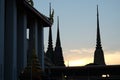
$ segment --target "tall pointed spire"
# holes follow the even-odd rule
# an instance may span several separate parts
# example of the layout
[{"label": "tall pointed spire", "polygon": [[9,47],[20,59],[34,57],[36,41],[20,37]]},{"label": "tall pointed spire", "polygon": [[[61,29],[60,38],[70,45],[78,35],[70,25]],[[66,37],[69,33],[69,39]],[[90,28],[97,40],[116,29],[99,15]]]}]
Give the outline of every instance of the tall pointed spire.
[{"label": "tall pointed spire", "polygon": [[101,65],[105,65],[104,57],[104,53],[102,49],[101,42],[100,34],[99,23],[99,18],[98,5],[97,6],[97,37],[96,41],[97,39],[96,45],[96,49],[94,53],[94,64]]},{"label": "tall pointed spire", "polygon": [[60,34],[59,29],[59,15],[57,18],[57,35],[56,46],[61,46],[60,37],[60,36],[59,32]]},{"label": "tall pointed spire", "polygon": [[98,4],[97,7],[97,43],[96,47],[99,48],[101,48],[101,42],[100,35],[99,22],[99,15],[98,8]]},{"label": "tall pointed spire", "polygon": [[59,30],[59,17],[57,17],[57,36],[55,49],[54,53],[55,57],[54,56],[55,60],[55,65],[58,66],[65,66],[64,63],[63,54],[61,44]]},{"label": "tall pointed spire", "polygon": [[[50,26],[49,29],[48,44],[48,47],[46,52],[45,57],[46,66],[49,66],[54,65],[54,53],[53,49],[52,36],[52,26]],[[51,3],[49,3],[49,18],[52,23],[53,23],[53,11],[51,14]]]},{"label": "tall pointed spire", "polygon": [[48,39],[49,37],[48,43],[48,47],[46,52],[46,56],[50,61],[51,64],[54,64],[54,59],[53,61],[54,54],[53,53],[53,49],[52,36],[52,30],[50,26],[49,29],[49,35]]}]

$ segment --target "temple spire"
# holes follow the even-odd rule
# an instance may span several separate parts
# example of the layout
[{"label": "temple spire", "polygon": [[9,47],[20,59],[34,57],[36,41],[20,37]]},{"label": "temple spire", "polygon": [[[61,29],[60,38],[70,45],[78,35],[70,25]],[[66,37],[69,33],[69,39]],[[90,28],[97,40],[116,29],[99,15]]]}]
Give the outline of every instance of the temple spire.
[{"label": "temple spire", "polygon": [[56,46],[61,46],[60,37],[60,36],[59,32],[60,34],[59,29],[59,15],[57,18],[57,35]]},{"label": "temple spire", "polygon": [[101,48],[101,40],[100,35],[99,22],[99,15],[98,8],[98,4],[97,6],[97,41],[96,48]]},{"label": "temple spire", "polygon": [[97,38],[96,45],[96,49],[94,53],[94,64],[101,65],[105,65],[104,54],[103,49],[102,51],[101,42],[100,33],[99,22],[99,18],[98,5],[97,6]]},{"label": "temple spire", "polygon": [[59,17],[57,17],[57,33],[56,44],[54,52],[55,58],[54,56],[55,60],[55,65],[58,66],[65,66],[64,63],[63,54],[61,44],[60,38],[59,25]]},{"label": "temple spire", "polygon": [[46,52],[46,56],[49,60],[50,59],[51,64],[53,64],[54,63],[53,56],[54,58],[53,49],[52,36],[52,30],[50,26],[49,29],[49,35],[48,39],[49,37],[48,43],[48,47]]},{"label": "temple spire", "polygon": [[[48,60],[51,65],[54,65],[54,53],[53,49],[52,36],[52,26],[50,26],[49,29],[48,44],[48,47],[46,52],[46,56],[45,54],[47,60]],[[49,18],[53,25],[53,11],[51,14],[51,3],[49,3],[49,10],[50,8],[49,13]]]},{"label": "temple spire", "polygon": [[49,37],[48,44],[48,48],[53,49],[52,36],[52,30],[50,26],[49,28]]},{"label": "temple spire", "polygon": [[[52,36],[52,31],[51,27],[49,27],[49,31],[48,42],[48,49],[53,49]],[[49,16],[51,20],[51,3],[49,3]]]}]

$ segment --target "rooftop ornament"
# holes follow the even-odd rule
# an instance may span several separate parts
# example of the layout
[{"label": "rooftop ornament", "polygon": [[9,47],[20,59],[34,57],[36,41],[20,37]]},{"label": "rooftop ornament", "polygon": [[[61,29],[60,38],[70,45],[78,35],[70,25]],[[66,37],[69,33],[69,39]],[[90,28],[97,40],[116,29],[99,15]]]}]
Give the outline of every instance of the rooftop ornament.
[{"label": "rooftop ornament", "polygon": [[54,10],[53,8],[51,13],[51,3],[49,3],[50,9],[49,18],[52,24],[54,23]]},{"label": "rooftop ornament", "polygon": [[34,4],[33,0],[25,0],[32,6],[34,6]]}]

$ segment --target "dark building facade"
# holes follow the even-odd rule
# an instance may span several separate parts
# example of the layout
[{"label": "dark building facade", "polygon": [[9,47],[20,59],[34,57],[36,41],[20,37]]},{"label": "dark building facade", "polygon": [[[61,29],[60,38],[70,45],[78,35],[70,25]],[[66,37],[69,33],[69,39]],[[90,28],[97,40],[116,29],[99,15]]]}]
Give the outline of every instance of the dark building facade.
[{"label": "dark building facade", "polygon": [[[105,65],[103,51],[101,45],[100,33],[99,24],[98,9],[98,5],[97,8],[97,42],[95,54],[95,59],[93,64],[99,64],[97,65],[86,66],[72,67],[65,67],[64,62],[63,55],[60,38],[59,25],[59,20],[58,18],[57,32],[57,36],[55,49],[53,48],[52,37],[52,29],[51,29],[53,21],[53,13],[52,15],[50,10],[50,17],[48,17],[42,14],[33,7],[33,3],[29,3],[25,0],[0,0],[0,20],[1,18],[0,25],[0,37],[1,35],[0,44],[0,80],[20,80],[18,79],[25,80],[107,80],[120,80],[120,65],[110,65],[112,66]],[[49,27],[49,36],[48,49],[46,53],[44,51],[43,29],[43,28],[45,27]],[[29,29],[29,37],[28,48],[27,45],[27,39],[26,37],[27,29]],[[47,66],[47,68],[45,64],[49,65]]]},{"label": "dark building facade", "polygon": [[43,28],[46,27],[51,27],[51,22],[48,17],[39,12],[25,0],[0,0],[0,38],[1,36],[0,43],[0,80],[18,80],[20,73],[27,65],[27,61],[28,55],[31,56],[32,54],[32,46],[29,46],[30,49],[29,50],[30,53],[28,53],[27,45],[27,39],[26,35],[27,33],[27,29],[31,30],[30,31],[29,39],[29,43],[28,44],[31,45],[33,41],[33,36],[35,39],[35,47],[36,55],[37,55],[40,62],[40,67],[43,71],[44,69],[44,65],[41,63],[44,63],[44,59],[42,59],[44,54],[44,47],[43,42],[44,44],[43,35]]}]

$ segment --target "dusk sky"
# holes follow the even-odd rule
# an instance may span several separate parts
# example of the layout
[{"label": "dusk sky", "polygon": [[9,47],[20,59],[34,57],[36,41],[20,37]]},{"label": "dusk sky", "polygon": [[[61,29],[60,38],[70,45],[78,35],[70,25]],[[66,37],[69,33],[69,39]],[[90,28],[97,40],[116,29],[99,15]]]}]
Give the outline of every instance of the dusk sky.
[{"label": "dusk sky", "polygon": [[[49,4],[51,1],[51,5],[54,10],[55,13],[54,18],[54,23],[52,27],[53,41],[53,46],[55,46],[57,29],[57,16],[59,16],[60,32],[61,41],[63,52],[63,54],[66,66],[83,66],[89,63],[92,63],[93,61],[93,57],[96,45],[96,38],[97,18],[97,10],[96,12],[97,6],[96,7],[97,3],[99,7],[99,20],[101,36],[102,47],[104,52],[105,61],[107,65],[116,65],[120,64],[120,0],[34,0],[34,7],[43,14],[47,16],[49,16]],[[45,50],[47,49],[48,41],[48,28],[45,28],[44,31],[44,38]]]}]

